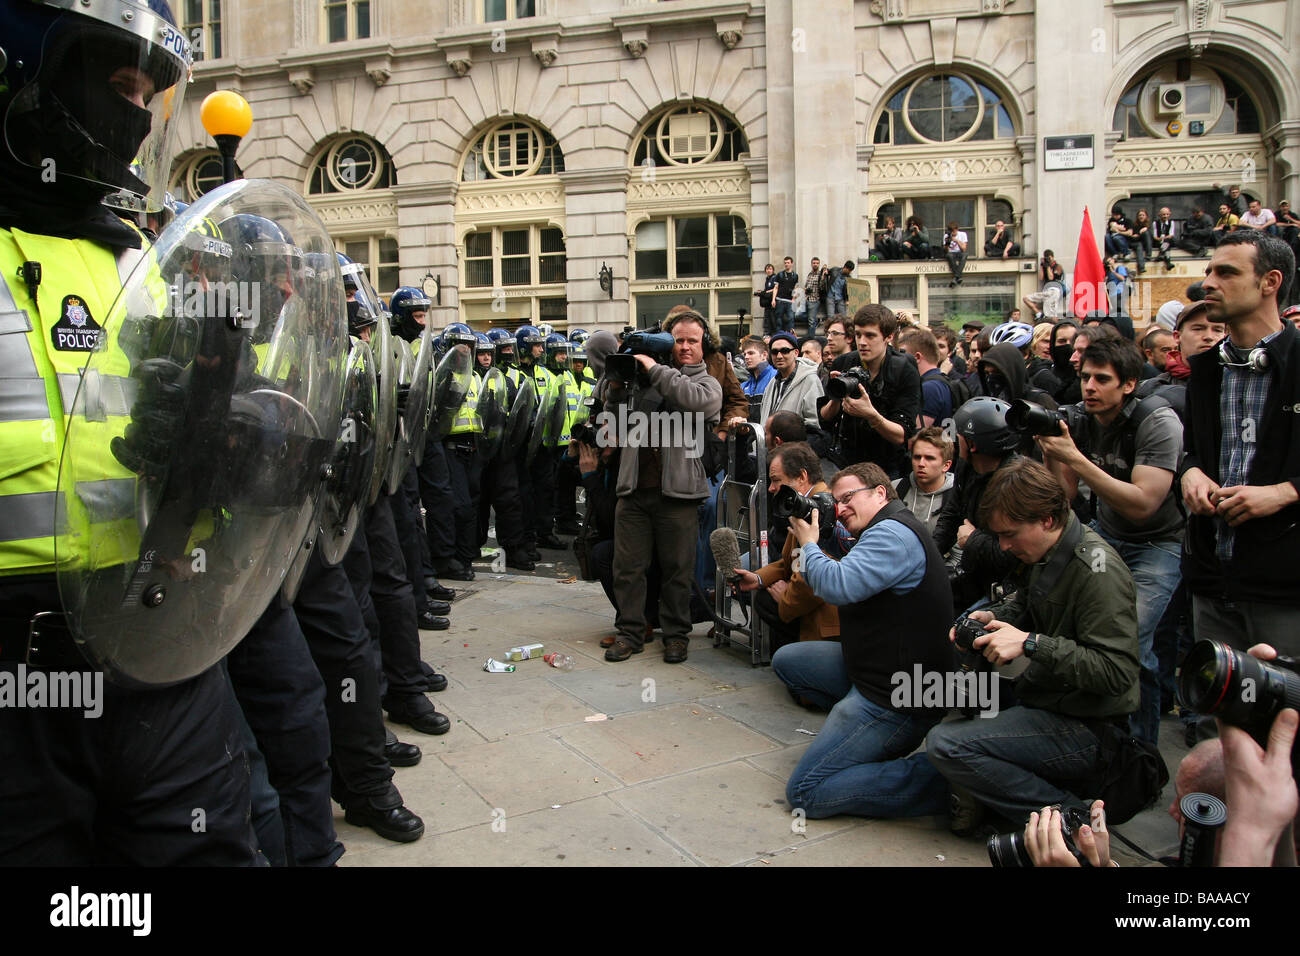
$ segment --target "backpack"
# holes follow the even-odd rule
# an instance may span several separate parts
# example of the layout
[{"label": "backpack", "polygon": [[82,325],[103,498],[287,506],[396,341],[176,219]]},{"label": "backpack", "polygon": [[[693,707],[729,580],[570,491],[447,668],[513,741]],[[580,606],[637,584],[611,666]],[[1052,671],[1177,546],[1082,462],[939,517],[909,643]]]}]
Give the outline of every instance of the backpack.
[{"label": "backpack", "polygon": [[1115,723],[1107,721],[1091,726],[1099,739],[1101,759],[1100,768],[1094,784],[1095,797],[1103,799],[1107,824],[1123,824],[1144,810],[1153,807],[1170,778],[1169,771],[1157,747],[1151,743],[1133,736]]},{"label": "backpack", "polygon": [[944,377],[948,386],[951,396],[954,414],[961,406],[973,396],[970,388],[962,377],[954,375],[945,375]]}]

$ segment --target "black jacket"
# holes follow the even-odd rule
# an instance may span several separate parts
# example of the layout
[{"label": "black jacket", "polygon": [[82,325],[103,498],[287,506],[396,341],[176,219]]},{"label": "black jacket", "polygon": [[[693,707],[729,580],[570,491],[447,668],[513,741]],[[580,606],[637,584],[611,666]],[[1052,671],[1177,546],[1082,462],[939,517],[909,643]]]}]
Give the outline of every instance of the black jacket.
[{"label": "black jacket", "polygon": [[[1182,564],[1183,576],[1193,594],[1298,606],[1300,602],[1297,571],[1300,566],[1300,503],[1292,503],[1271,516],[1250,520],[1236,527],[1232,561],[1224,568],[1215,556],[1216,518],[1194,515],[1188,517]],[[1288,322],[1267,348],[1273,377],[1256,433],[1257,447],[1246,484],[1259,486],[1289,482],[1300,491],[1300,333]],[[1184,440],[1185,456],[1181,472],[1196,466],[1212,480],[1219,483],[1220,400],[1223,372],[1217,347],[1190,358],[1191,375],[1187,382]]]},{"label": "black jacket", "polygon": [[[934,538],[939,551],[946,555],[956,543],[958,531],[964,520],[968,520],[978,529],[970,535],[962,552],[958,573],[953,580],[954,598],[963,609],[988,594],[989,586],[1004,579],[1020,565],[1017,559],[1002,549],[996,536],[981,528],[978,512],[983,492],[995,472],[980,474],[969,467],[952,495],[948,498],[936,524]],[[1014,453],[1004,458],[999,467],[1019,457]]]},{"label": "black jacket", "polygon": [[[881,414],[902,426],[905,440],[900,447],[890,443],[862,419],[841,412],[829,422],[823,421],[828,431],[839,435],[843,465],[865,461],[877,463],[892,479],[909,472],[907,442],[916,431],[916,423],[921,407],[921,392],[920,377],[916,363],[908,356],[889,347],[879,375],[872,379],[868,391],[872,403]],[[861,367],[861,360],[857,350],[835,358],[831,370],[842,372]],[[818,399],[818,410],[830,399],[824,396]]]}]

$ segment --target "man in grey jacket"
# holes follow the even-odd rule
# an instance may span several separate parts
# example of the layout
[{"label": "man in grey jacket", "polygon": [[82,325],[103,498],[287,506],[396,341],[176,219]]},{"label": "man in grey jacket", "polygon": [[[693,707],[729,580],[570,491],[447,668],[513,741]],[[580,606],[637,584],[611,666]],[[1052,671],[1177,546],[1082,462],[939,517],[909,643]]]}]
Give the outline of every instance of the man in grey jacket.
[{"label": "man in grey jacket", "polygon": [[618,663],[644,650],[646,576],[652,557],[657,557],[661,574],[660,617],[666,663],[685,662],[691,626],[690,601],[698,532],[698,504],[711,494],[702,458],[707,431],[719,420],[723,398],[720,384],[706,370],[705,355],[718,347],[718,338],[700,313],[684,310],[664,324],[675,340],[672,365],[660,365],[648,356],[638,355],[638,384],[629,388],[610,383],[606,393],[606,422],[617,423],[617,443],[623,450],[618,475],[613,558],[614,588],[619,610],[615,620],[618,636],[604,658]]},{"label": "man in grey jacket", "polygon": [[819,425],[817,399],[825,393],[818,372],[818,364],[799,357],[798,342],[793,333],[778,333],[771,337],[769,344],[769,361],[777,373],[763,393],[760,415],[760,421],[766,421],[774,412],[786,410],[795,412],[809,425]]}]

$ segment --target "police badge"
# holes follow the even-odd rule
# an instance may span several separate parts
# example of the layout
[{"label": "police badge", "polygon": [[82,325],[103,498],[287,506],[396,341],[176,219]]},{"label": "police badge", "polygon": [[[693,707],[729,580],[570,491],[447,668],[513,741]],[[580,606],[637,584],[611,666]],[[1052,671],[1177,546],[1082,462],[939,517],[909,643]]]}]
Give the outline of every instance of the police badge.
[{"label": "police badge", "polygon": [[63,298],[60,321],[50,330],[53,347],[60,351],[94,351],[98,345],[101,334],[101,328],[93,318],[81,299],[75,295],[68,295]]}]

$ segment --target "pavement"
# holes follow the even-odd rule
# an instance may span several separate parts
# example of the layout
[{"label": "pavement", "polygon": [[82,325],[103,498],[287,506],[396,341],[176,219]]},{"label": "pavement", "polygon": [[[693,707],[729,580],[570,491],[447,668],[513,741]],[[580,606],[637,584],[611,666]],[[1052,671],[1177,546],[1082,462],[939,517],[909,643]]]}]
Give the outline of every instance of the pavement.
[{"label": "pavement", "polygon": [[[421,633],[424,658],[448,676],[449,688],[430,697],[453,722],[449,733],[435,738],[392,724],[400,739],[420,745],[424,759],[415,767],[397,769],[395,781],[408,806],[425,820],[426,836],[412,844],[395,844],[346,823],[336,807],[336,827],[346,849],[343,866],[989,866],[983,840],[954,837],[945,818],[800,820],[785,801],[785,783],[825,716],[796,706],[768,667],[752,667],[746,648],[714,647],[706,625],[696,625],[685,664],[665,665],[658,633],[644,653],[619,664],[605,663],[598,639],[612,631],[613,612],[598,583],[576,580],[572,553],[542,551],[545,564],[530,574],[493,573],[487,560],[478,565],[476,581],[458,585],[450,631]],[[1172,785],[1156,806],[1117,830],[1158,857],[1177,851],[1178,831],[1167,813]],[[514,673],[486,674],[483,661],[529,641],[574,656],[573,671],[558,671],[538,659],[521,662]],[[1185,751],[1177,721],[1166,717],[1161,748],[1172,773]],[[1141,865],[1142,859],[1117,845],[1114,854],[1122,865]]]}]

